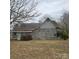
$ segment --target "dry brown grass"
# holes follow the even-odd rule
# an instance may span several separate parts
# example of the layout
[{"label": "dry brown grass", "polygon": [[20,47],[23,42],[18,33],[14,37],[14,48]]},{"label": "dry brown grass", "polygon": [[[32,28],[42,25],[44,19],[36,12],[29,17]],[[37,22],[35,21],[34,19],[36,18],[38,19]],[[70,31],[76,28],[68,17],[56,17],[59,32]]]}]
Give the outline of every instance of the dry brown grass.
[{"label": "dry brown grass", "polygon": [[30,41],[11,41],[11,59],[68,59],[68,40],[32,40]]}]

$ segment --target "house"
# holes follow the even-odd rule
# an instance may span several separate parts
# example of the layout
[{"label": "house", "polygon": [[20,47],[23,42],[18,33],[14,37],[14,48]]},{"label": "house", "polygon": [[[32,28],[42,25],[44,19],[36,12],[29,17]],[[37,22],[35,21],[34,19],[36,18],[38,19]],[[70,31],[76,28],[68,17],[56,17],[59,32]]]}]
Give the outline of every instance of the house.
[{"label": "house", "polygon": [[47,19],[42,23],[25,23],[17,24],[11,32],[11,39],[23,40],[23,39],[27,40],[38,39],[44,39],[42,40],[47,39],[52,39],[57,38],[57,34],[56,36],[57,32],[56,29],[57,23],[56,22],[49,19],[50,18],[45,18]]}]

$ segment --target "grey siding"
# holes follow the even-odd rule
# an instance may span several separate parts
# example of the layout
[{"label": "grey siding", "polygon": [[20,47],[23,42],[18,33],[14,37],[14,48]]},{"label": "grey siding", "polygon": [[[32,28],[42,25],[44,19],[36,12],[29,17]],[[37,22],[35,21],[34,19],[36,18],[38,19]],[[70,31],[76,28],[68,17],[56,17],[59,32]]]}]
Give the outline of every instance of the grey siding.
[{"label": "grey siding", "polygon": [[42,29],[48,29],[52,28],[55,29],[55,28],[54,24],[50,21],[49,22],[45,22],[39,27]]},{"label": "grey siding", "polygon": [[41,29],[37,31],[34,31],[32,36],[34,40],[35,39],[51,39],[56,38],[56,30],[54,29]]},{"label": "grey siding", "polygon": [[50,21],[45,21],[39,28],[38,30],[33,31],[32,36],[33,39],[51,39],[56,38],[56,28],[52,22]]}]

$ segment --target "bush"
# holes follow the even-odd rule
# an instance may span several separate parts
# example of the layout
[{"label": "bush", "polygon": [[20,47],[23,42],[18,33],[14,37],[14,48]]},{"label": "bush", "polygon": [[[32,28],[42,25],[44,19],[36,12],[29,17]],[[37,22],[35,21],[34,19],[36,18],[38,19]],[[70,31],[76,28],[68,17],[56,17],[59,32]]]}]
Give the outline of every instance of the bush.
[{"label": "bush", "polygon": [[62,39],[67,40],[69,36],[68,32],[64,30],[62,31],[57,32],[57,37],[60,37]]}]

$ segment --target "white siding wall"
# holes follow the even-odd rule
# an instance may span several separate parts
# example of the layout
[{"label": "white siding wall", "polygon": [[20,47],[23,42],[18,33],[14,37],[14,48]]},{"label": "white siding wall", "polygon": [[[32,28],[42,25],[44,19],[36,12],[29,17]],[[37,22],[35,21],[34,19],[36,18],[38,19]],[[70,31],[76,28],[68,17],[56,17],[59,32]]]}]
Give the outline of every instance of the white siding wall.
[{"label": "white siding wall", "polygon": [[56,38],[56,34],[55,36],[56,32],[56,30],[52,29],[41,29],[38,31],[34,31],[33,34],[33,39],[51,39]]},{"label": "white siding wall", "polygon": [[45,28],[50,29],[51,28],[55,28],[55,27],[51,22],[51,21],[47,22],[46,22],[41,25],[40,28],[45,29]]},{"label": "white siding wall", "polygon": [[33,33],[33,37],[32,35],[33,39],[51,39],[56,38],[56,26],[55,28],[54,24],[50,23],[52,22],[50,21],[43,23],[37,31],[36,29]]}]

